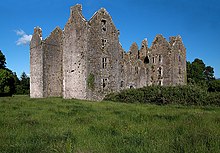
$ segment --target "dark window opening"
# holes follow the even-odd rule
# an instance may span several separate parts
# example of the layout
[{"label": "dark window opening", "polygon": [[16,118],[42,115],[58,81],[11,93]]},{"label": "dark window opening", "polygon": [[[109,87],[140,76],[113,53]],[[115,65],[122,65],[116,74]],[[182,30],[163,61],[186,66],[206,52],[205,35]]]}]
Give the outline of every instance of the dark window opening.
[{"label": "dark window opening", "polygon": [[102,39],[102,49],[104,49],[107,43],[107,39]]},{"label": "dark window opening", "polygon": [[131,89],[135,88],[131,85],[130,88]]},{"label": "dark window opening", "polygon": [[102,26],[106,25],[106,20],[104,19],[101,20]]},{"label": "dark window opening", "polygon": [[106,27],[103,27],[102,30],[105,31],[106,31]]},{"label": "dark window opening", "polygon": [[102,68],[105,69],[106,69],[107,65],[107,58],[102,58]]},{"label": "dark window opening", "polygon": [[162,69],[163,68],[159,67],[158,72],[158,77],[160,78],[162,75]]},{"label": "dark window opening", "polygon": [[161,86],[162,86],[162,82],[163,81],[159,80],[158,85]]},{"label": "dark window opening", "polygon": [[163,62],[162,61],[162,55],[159,55],[159,63]]},{"label": "dark window opening", "polygon": [[102,26],[102,31],[106,32],[106,20],[104,19],[101,20]]},{"label": "dark window opening", "polygon": [[153,63],[155,63],[155,58],[153,56]]},{"label": "dark window opening", "polygon": [[107,78],[103,79],[103,88],[104,90],[107,86],[107,79],[105,79]]},{"label": "dark window opening", "polygon": [[120,87],[123,87],[124,86],[124,82],[122,80],[121,83]]},{"label": "dark window opening", "polygon": [[146,58],[145,56],[144,62],[145,64],[149,64],[149,60],[148,55]]}]

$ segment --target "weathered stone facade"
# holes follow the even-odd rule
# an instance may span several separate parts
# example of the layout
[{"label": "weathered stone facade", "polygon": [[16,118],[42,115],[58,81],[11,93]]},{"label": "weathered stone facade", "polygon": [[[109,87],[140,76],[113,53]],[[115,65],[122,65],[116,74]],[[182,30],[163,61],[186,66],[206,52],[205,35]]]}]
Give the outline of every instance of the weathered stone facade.
[{"label": "weathered stone facade", "polygon": [[119,42],[119,32],[116,28],[109,13],[103,8],[96,12],[92,18],[88,21],[82,16],[82,6],[78,4],[71,8],[70,17],[63,30],[57,28],[44,40],[42,40],[42,30],[38,27],[34,29],[34,33],[30,45],[30,59],[31,77],[30,95],[32,98],[53,97],[75,98],[82,99],[101,100],[108,93],[122,90],[128,88],[138,88],[151,85],[182,85],[186,84],[186,50],[180,36],[175,37],[171,37],[169,42],[161,35],[157,35],[149,49],[147,39],[142,41],[140,50],[135,42],[132,44],[129,51],[125,52]]}]

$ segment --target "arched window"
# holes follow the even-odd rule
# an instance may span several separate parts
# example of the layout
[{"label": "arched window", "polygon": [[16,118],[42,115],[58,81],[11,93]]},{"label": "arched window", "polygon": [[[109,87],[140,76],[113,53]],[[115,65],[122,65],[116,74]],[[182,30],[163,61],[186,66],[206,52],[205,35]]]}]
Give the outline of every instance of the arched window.
[{"label": "arched window", "polygon": [[147,55],[144,60],[145,65],[146,64],[149,64],[149,59]]}]

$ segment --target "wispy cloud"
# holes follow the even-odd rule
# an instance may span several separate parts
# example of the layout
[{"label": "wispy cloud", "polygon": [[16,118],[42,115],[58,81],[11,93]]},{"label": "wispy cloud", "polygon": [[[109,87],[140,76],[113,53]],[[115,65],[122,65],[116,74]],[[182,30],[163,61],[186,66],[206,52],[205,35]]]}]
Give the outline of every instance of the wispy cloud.
[{"label": "wispy cloud", "polygon": [[31,42],[32,35],[28,35],[21,29],[19,30],[15,30],[16,34],[20,37],[16,42],[16,45],[25,45],[29,44],[30,40]]}]

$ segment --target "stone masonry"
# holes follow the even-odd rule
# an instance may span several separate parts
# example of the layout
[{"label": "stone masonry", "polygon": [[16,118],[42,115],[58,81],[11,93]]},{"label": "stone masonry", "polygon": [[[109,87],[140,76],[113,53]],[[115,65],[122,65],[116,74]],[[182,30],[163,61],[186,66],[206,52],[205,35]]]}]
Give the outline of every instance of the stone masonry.
[{"label": "stone masonry", "polygon": [[102,100],[106,94],[129,88],[140,88],[146,86],[154,85],[169,86],[186,84],[186,50],[180,36],[170,37],[169,43],[162,35],[157,35],[152,43],[151,47],[148,47],[148,42],[145,38],[141,44],[141,49],[135,42],[131,45],[130,50],[126,53],[123,49],[119,41],[119,32],[115,26],[109,13],[103,8],[96,12],[88,22],[82,15],[82,6],[78,4],[70,8],[70,16],[63,30],[58,27],[43,41],[41,28],[36,27],[30,44],[30,96],[33,98],[54,97],[73,98],[95,100]]}]

